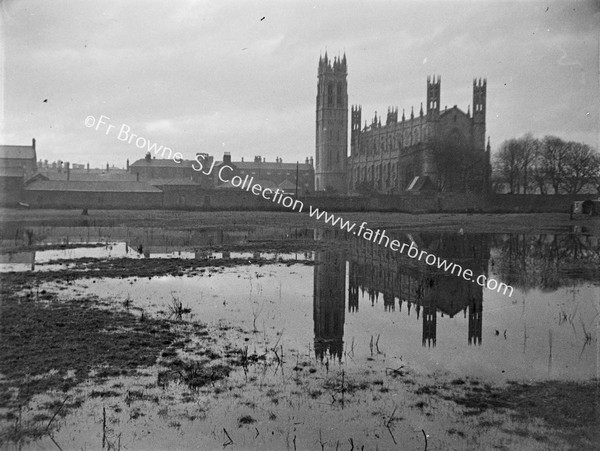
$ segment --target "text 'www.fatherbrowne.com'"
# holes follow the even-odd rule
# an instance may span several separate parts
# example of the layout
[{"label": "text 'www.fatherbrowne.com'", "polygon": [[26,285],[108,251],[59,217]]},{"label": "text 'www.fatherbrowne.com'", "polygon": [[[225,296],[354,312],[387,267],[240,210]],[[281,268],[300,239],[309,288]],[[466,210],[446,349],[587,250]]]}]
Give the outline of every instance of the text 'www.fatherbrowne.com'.
[{"label": "text 'www.fatherbrowne.com'", "polygon": [[436,256],[424,250],[420,250],[412,241],[409,243],[403,243],[396,239],[392,239],[387,235],[385,230],[378,229],[374,230],[367,227],[367,222],[363,222],[357,226],[357,223],[349,221],[323,210],[309,206],[309,216],[335,227],[337,225],[339,229],[355,235],[366,240],[383,246],[391,250],[407,256],[418,261],[423,261],[427,264],[462,278],[467,281],[475,282],[479,285],[511,297],[513,292],[513,287],[498,281],[483,274],[475,276],[471,269],[463,269],[461,265]]}]

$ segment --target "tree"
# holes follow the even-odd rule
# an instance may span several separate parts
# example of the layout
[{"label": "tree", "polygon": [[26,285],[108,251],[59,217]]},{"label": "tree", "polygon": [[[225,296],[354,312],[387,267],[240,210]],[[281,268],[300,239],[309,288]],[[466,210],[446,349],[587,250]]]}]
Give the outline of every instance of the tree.
[{"label": "tree", "polygon": [[535,139],[531,134],[527,134],[518,140],[521,156],[521,185],[523,188],[523,193],[526,194],[534,181],[535,169],[535,163],[539,154],[540,144],[539,140]]},{"label": "tree", "polygon": [[434,164],[437,169],[437,180],[438,188],[443,191],[465,192],[470,191],[481,192],[484,183],[486,179],[487,170],[487,163],[484,152],[476,152],[460,132],[454,132],[444,141],[437,142],[434,147],[434,151],[432,156]]},{"label": "tree", "polygon": [[520,138],[514,138],[504,142],[500,150],[494,157],[494,179],[498,187],[502,184],[507,185],[511,194],[520,193],[527,193],[535,190],[542,194],[547,194],[551,186],[555,195],[562,193],[577,194],[587,185],[593,185],[600,190],[599,172],[600,160],[598,152],[586,144],[574,142],[566,142],[555,136],[546,136],[541,140],[534,138],[530,133]]},{"label": "tree", "polygon": [[547,136],[543,139],[539,159],[540,169],[545,179],[553,188],[554,194],[558,195],[563,182],[563,178],[565,173],[565,164],[568,153],[568,146],[562,139],[554,136]]},{"label": "tree", "polygon": [[576,194],[580,192],[584,186],[592,182],[596,171],[595,164],[597,160],[597,153],[589,146],[583,143],[569,142],[567,145],[567,153],[562,168],[563,172],[561,180],[561,185],[565,192],[571,194]]},{"label": "tree", "polygon": [[600,153],[595,152],[591,166],[590,174],[591,172],[591,178],[590,182],[595,188],[600,195]]},{"label": "tree", "polygon": [[508,186],[510,194],[515,194],[520,193],[523,182],[523,174],[527,172],[524,168],[525,161],[527,160],[524,156],[524,147],[519,139],[511,139],[502,143],[500,150],[494,157],[494,170],[496,174],[496,178],[504,183]]}]

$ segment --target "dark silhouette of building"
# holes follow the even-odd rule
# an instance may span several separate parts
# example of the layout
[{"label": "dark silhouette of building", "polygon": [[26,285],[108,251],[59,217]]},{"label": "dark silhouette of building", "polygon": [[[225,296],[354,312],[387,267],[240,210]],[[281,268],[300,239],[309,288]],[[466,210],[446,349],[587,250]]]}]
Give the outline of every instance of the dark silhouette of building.
[{"label": "dark silhouette of building", "polygon": [[341,359],[343,352],[343,340],[345,316],[346,261],[343,255],[335,251],[322,251],[315,254],[313,315],[314,325],[314,347],[316,357],[321,360],[328,355],[332,358]]}]

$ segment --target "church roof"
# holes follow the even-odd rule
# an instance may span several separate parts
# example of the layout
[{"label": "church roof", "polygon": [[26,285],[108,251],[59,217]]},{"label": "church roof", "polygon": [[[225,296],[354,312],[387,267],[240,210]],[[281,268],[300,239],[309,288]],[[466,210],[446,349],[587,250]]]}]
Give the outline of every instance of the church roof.
[{"label": "church roof", "polygon": [[455,105],[454,106],[448,109],[446,109],[440,112],[440,117],[444,116],[444,115],[448,114],[453,111],[458,112],[466,116],[467,116],[467,113],[466,113],[459,108],[457,107],[459,106]]}]

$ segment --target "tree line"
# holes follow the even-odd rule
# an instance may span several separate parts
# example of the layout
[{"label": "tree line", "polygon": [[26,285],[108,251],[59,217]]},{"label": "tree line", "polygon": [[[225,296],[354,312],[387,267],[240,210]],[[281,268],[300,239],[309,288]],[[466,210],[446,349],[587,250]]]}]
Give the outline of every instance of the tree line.
[{"label": "tree line", "polygon": [[600,153],[595,149],[583,143],[563,140],[555,136],[546,136],[542,139],[534,138],[530,133],[525,136],[508,140],[502,143],[500,150],[494,155],[492,184],[495,191],[507,190],[512,194],[576,194],[585,191],[594,190],[600,194]]}]

